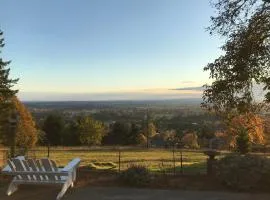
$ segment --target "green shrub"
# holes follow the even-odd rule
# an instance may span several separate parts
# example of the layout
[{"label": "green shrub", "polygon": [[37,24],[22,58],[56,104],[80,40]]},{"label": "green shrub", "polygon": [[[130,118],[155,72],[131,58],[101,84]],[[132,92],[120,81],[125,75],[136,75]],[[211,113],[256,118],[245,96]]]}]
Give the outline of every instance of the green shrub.
[{"label": "green shrub", "polygon": [[270,160],[266,158],[260,156],[248,155],[229,155],[217,161],[216,168],[215,170],[217,178],[229,187],[238,190],[245,190],[263,188],[270,188]]},{"label": "green shrub", "polygon": [[147,185],[150,181],[150,175],[149,171],[145,166],[139,165],[131,165],[128,169],[122,172],[120,176],[120,180],[125,184],[131,186],[143,186]]},{"label": "green shrub", "polygon": [[244,128],[240,128],[242,129],[239,129],[239,133],[236,139],[236,141],[237,151],[242,154],[247,154],[250,150],[250,142],[248,134],[248,130]]}]

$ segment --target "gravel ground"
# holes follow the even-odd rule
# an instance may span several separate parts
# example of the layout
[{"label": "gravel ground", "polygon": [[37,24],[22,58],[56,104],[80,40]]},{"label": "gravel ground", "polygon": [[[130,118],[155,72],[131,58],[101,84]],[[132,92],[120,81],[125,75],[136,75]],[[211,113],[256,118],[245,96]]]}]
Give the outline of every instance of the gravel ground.
[{"label": "gravel ground", "polygon": [[[86,200],[90,199],[93,200],[255,200],[270,200],[270,194],[264,194],[234,193],[228,192],[206,191],[166,190],[142,189],[123,188],[117,187],[91,187],[87,187],[77,188],[69,190],[64,197],[63,200]],[[19,190],[9,197],[5,195],[5,187],[0,189],[0,200],[22,200],[26,199],[31,200],[46,200],[55,199],[60,189],[59,187],[29,186],[23,186]]]}]

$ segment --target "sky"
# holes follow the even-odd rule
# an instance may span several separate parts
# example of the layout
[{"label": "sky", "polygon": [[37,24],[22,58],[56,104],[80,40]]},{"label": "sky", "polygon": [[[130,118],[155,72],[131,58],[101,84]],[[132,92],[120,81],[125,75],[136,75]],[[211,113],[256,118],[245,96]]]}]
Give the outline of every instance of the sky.
[{"label": "sky", "polygon": [[[211,37],[205,29],[210,23],[210,16],[214,14],[214,10],[210,5],[208,0],[78,0],[7,0],[0,0],[1,9],[0,16],[0,29],[4,32],[5,46],[1,55],[5,60],[12,60],[11,69],[11,77],[20,79],[17,86],[20,90],[19,97],[23,100],[101,100],[134,99],[156,99],[200,97],[201,90],[187,89],[191,87],[199,87],[210,81],[208,72],[203,72],[203,67],[220,55],[221,38]],[[174,88],[188,88],[184,90],[173,90]]]}]

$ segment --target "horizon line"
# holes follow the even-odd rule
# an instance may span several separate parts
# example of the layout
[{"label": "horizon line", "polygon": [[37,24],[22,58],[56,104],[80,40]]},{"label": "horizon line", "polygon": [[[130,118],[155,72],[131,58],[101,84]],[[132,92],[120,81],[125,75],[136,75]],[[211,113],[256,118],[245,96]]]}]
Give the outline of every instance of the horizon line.
[{"label": "horizon line", "polygon": [[118,99],[112,100],[22,100],[22,102],[126,102],[131,101],[135,102],[144,101],[173,101],[190,100],[198,100],[203,98],[197,97],[190,97],[192,98],[188,98],[166,99],[122,99],[116,100]]}]

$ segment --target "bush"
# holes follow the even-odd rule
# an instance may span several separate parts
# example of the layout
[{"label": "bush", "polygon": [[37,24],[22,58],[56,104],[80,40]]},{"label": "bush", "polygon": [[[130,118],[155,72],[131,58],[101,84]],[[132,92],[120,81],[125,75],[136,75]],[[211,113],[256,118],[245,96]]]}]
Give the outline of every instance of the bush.
[{"label": "bush", "polygon": [[239,131],[239,134],[236,139],[236,143],[237,151],[242,154],[247,154],[250,150],[250,142],[247,129],[243,128],[242,127]]},{"label": "bush", "polygon": [[148,170],[145,166],[139,165],[132,165],[126,170],[121,173],[120,178],[120,179],[124,184],[132,186],[143,186],[147,185],[150,181],[150,174]]},{"label": "bush", "polygon": [[270,188],[270,160],[266,158],[260,156],[246,155],[230,155],[225,157],[218,161],[216,167],[216,175],[219,180],[229,187],[238,190],[245,190],[263,188]]}]

